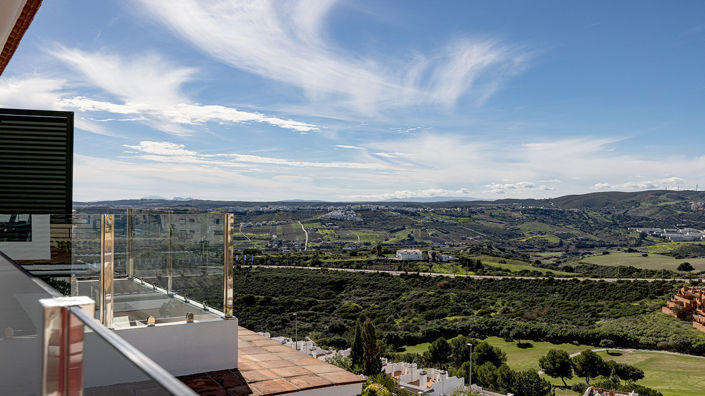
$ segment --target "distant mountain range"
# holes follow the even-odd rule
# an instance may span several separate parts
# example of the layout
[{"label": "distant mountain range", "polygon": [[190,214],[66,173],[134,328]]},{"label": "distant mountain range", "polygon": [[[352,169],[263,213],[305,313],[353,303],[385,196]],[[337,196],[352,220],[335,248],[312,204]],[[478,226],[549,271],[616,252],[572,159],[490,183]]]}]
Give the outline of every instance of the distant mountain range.
[{"label": "distant mountain range", "polygon": [[[542,199],[516,199],[482,200],[472,198],[446,197],[413,198],[405,199],[391,199],[384,201],[372,201],[366,203],[380,203],[395,206],[401,205],[438,207],[451,204],[455,207],[510,206],[525,206],[567,209],[612,210],[622,211],[626,214],[637,216],[675,216],[681,211],[690,209],[693,203],[705,202],[705,192],[696,191],[649,190],[636,192],[599,192]],[[86,202],[74,202],[74,206],[78,208],[92,207],[143,208],[202,208],[207,209],[231,207],[246,207],[270,205],[306,205],[321,206],[345,204],[347,202],[330,202],[311,200],[294,200],[267,202],[243,201],[216,201],[185,198],[165,199],[161,197],[147,197],[142,199]]]}]

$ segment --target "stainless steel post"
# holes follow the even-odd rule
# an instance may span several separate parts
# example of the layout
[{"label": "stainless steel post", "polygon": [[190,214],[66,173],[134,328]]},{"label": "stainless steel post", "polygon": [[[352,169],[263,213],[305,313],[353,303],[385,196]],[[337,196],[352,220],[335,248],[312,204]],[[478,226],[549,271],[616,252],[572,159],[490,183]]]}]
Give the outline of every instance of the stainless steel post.
[{"label": "stainless steel post", "polygon": [[134,216],[133,209],[129,208],[127,211],[127,275],[130,279],[134,278],[134,240],[133,242],[134,234]]},{"label": "stainless steel post", "polygon": [[100,304],[99,308],[100,312],[100,322],[106,327],[111,328],[113,319],[114,276],[114,215],[102,215],[101,220],[101,261],[100,284]]},{"label": "stainless steel post", "polygon": [[174,227],[173,222],[173,212],[169,211],[167,216],[168,226],[168,242],[167,265],[167,295],[173,295],[172,287],[173,271],[173,231]]},{"label": "stainless steel post", "polygon": [[73,306],[77,306],[94,318],[95,303],[90,298],[83,296],[77,297],[66,297],[38,300],[43,308],[42,354],[42,373],[41,394],[45,396],[82,395],[83,389],[83,334],[84,326],[82,321],[74,316],[68,309]]},{"label": "stainless steel post", "polygon": [[224,285],[223,294],[224,298],[223,307],[224,317],[229,318],[234,317],[234,249],[233,234],[234,214],[224,214],[224,221]]}]

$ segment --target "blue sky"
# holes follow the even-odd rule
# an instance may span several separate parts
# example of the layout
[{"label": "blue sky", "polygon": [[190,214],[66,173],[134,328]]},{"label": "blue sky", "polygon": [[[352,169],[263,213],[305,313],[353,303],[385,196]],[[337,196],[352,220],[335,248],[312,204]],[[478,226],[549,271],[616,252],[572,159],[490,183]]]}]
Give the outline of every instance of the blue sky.
[{"label": "blue sky", "polygon": [[607,190],[627,191],[660,188],[705,188],[705,3],[698,1],[489,2],[369,1],[163,1],[151,0],[103,1],[53,0],[44,3],[0,81],[0,106],[76,111],[74,197],[78,201],[154,196],[238,200],[314,199],[335,201],[441,197],[505,198],[510,197],[547,197]]}]

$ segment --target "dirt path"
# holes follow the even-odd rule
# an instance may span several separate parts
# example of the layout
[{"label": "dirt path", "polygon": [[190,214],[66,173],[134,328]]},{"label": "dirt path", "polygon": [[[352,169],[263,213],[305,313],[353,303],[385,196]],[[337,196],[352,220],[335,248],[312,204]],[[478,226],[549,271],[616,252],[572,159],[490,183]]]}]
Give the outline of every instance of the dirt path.
[{"label": "dirt path", "polygon": [[305,234],[305,241],[304,250],[307,250],[308,247],[309,235],[303,224],[302,224],[300,220],[299,219],[298,223]]}]

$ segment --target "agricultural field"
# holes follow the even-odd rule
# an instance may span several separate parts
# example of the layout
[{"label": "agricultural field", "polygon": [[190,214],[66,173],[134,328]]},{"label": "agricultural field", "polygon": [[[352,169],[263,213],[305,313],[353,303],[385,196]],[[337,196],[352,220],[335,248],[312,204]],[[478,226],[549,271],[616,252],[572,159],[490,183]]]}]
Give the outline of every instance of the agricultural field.
[{"label": "agricultural field", "polygon": [[603,266],[632,266],[637,268],[653,270],[667,270],[676,271],[679,264],[685,262],[689,262],[695,269],[695,271],[705,271],[705,258],[696,258],[676,259],[673,257],[660,254],[649,253],[645,258],[642,253],[613,252],[609,254],[600,254],[584,258],[580,261]]}]

